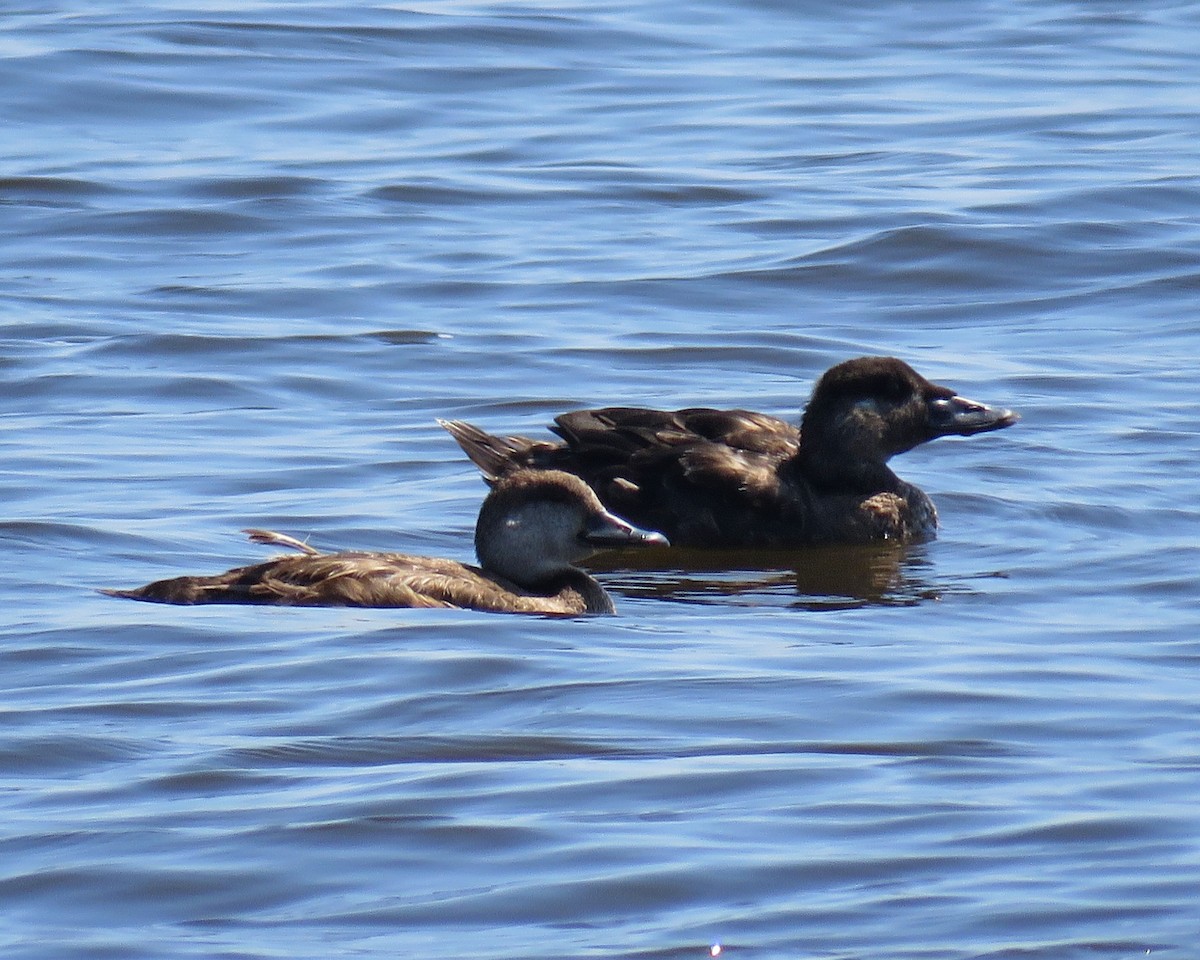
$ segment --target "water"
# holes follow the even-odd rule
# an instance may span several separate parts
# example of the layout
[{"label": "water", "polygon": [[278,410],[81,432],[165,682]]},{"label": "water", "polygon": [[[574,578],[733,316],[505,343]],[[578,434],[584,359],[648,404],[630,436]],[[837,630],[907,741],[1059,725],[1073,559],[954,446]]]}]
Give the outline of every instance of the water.
[{"label": "water", "polygon": [[[1200,935],[1200,611],[1196,605],[1200,202],[1195,3],[967,3],[433,4],[352,8],[320,3],[135,2],[73,9],[35,0],[5,14],[0,39],[0,312],[4,393],[0,603],[0,945],[6,958],[699,957],[916,959],[1195,957]],[[482,485],[434,417],[538,435],[556,412],[590,404],[739,405],[794,417],[823,368],[862,353],[893,353],[970,397],[1019,409],[1024,421],[1001,434],[932,443],[895,463],[939,503],[943,535],[926,546],[774,556],[678,554],[667,570],[617,556],[594,566],[618,601],[619,617],[565,622],[438,611],[185,609],[117,602],[93,589],[227,567],[264,555],[237,531],[264,525],[332,546],[405,549],[466,559]]]}]

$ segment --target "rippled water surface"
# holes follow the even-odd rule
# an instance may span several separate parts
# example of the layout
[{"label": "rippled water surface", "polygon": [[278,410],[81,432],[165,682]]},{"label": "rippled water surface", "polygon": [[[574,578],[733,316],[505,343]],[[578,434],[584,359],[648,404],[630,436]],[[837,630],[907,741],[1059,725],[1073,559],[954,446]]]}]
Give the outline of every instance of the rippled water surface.
[{"label": "rippled water surface", "polygon": [[[535,3],[380,5],[166,0],[74,6],[29,0],[0,20],[0,375],[4,383],[0,603],[0,948],[6,958],[712,957],[903,960],[1195,958],[1200,946],[1200,607],[1197,603],[1200,304],[1200,7],[1193,3]],[[466,559],[482,485],[435,417],[539,436],[556,412],[591,404],[742,406],[795,418],[821,370],[846,357],[890,353],[969,396],[1023,413],[1011,431],[929,444],[894,463],[939,503],[941,538],[917,547],[598,558],[593,568],[618,601],[619,617],[563,621],[450,612],[158,607],[94,593],[180,572],[213,572],[263,555],[238,530],[265,525],[329,546],[402,549]]]}]

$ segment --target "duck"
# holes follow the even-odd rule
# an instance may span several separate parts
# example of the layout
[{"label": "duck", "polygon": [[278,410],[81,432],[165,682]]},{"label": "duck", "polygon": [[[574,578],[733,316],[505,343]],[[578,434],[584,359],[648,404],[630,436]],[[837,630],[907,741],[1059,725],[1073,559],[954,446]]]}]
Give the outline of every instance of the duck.
[{"label": "duck", "polygon": [[741,409],[690,408],[671,411],[619,406],[574,411],[557,416],[551,429],[558,441],[492,435],[462,420],[438,420],[491,482],[512,470],[539,467],[566,471],[585,479],[608,508],[635,523],[662,532],[676,547],[727,548],[795,548],[818,544],[864,544],[882,541],[914,542],[934,538],[939,522],[935,505],[920,488],[899,478],[887,465],[891,458],[941,436],[971,436],[1005,428],[1020,420],[1016,412],[970,400],[922,376],[903,360],[889,356],[866,356],[840,362],[823,373],[816,383],[798,426],[770,415]]},{"label": "duck", "polygon": [[640,529],[605,509],[596,495],[579,477],[560,471],[521,469],[496,478],[482,505],[474,531],[479,567],[452,560],[396,553],[357,551],[324,553],[286,534],[257,529],[245,530],[253,542],[287,547],[298,552],[214,575],[184,576],[156,581],[135,589],[107,589],[100,592],[116,597],[171,604],[255,604],[400,608],[437,607],[559,616],[615,613],[613,600],[600,584],[576,564],[601,549],[669,545],[660,533]]}]

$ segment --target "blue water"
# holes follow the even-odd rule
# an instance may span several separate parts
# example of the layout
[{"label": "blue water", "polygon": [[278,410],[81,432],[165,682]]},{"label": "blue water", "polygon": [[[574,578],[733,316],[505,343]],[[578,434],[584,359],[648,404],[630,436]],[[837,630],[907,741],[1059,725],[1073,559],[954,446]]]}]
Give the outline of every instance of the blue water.
[{"label": "blue water", "polygon": [[[0,444],[0,570],[0,950],[6,958],[705,958],[833,960],[1191,960],[1200,954],[1200,509],[1198,505],[1200,305],[1200,5],[1162,2],[568,4],[453,2],[347,8],[325,3],[147,0],[76,8],[30,0],[0,18]],[[593,404],[742,406],[795,418],[822,369],[865,352],[894,354],[970,397],[1021,411],[1012,430],[927,445],[893,464],[936,499],[944,528],[929,545],[769,556],[679,554],[666,570],[620,556],[593,565],[618,602],[618,618],[563,621],[450,612],[156,607],[94,593],[178,573],[214,572],[265,555],[238,531],[268,526],[326,546],[395,549],[467,559],[482,485],[435,417],[539,436],[556,412]]]}]

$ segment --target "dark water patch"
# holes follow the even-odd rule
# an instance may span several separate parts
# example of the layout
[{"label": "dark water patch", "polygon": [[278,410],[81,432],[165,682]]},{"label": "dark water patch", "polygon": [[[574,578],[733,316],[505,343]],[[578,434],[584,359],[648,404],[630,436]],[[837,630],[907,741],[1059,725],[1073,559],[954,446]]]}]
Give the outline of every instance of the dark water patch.
[{"label": "dark water patch", "polygon": [[[50,899],[92,924],[110,924],[114,904],[120,904],[121,924],[176,922],[183,916],[219,916],[244,910],[252,904],[257,910],[288,903],[294,894],[294,885],[252,874],[245,874],[234,868],[215,868],[205,865],[169,866],[161,864],[136,866],[118,859],[115,863],[87,862],[68,867],[53,867],[35,873],[13,875],[0,880],[0,893],[15,910],[25,910]],[[187,860],[186,850],[177,851]]]},{"label": "dark water patch", "polygon": [[248,381],[232,382],[226,377],[191,375],[187,376],[156,377],[148,383],[141,384],[142,388],[162,400],[185,401],[192,403],[217,404],[226,409],[248,411],[266,406],[264,392]]},{"label": "dark water patch", "polygon": [[[174,696],[166,700],[146,696],[140,699],[135,698],[111,700],[100,699],[85,707],[65,707],[44,711],[43,719],[57,718],[62,720],[116,722],[196,721],[204,717],[215,718],[229,713],[230,705],[228,698]],[[159,658],[149,662],[143,657],[112,658],[102,667],[73,672],[71,676],[62,679],[75,679],[82,683],[101,683],[118,681],[129,676],[138,666],[169,667],[169,674],[186,675],[195,664],[206,662],[208,656]],[[234,698],[238,712],[250,716],[272,716],[289,709],[289,700],[257,696]]]},{"label": "dark water patch", "polygon": [[148,295],[156,300],[167,299],[176,301],[181,307],[196,303],[233,305],[237,299],[231,290],[188,284],[170,284],[153,288],[147,291]]},{"label": "dark water patch", "polygon": [[127,548],[137,543],[138,539],[124,533],[95,526],[48,520],[23,520],[19,521],[0,521],[0,539],[27,545],[81,548],[114,549]]},{"label": "dark water patch", "polygon": [[544,52],[579,47],[604,47],[612,42],[636,42],[638,34],[556,13],[531,13],[520,21],[499,17],[454,17],[418,11],[342,11],[335,22],[309,22],[297,17],[288,21],[256,19],[199,20],[158,28],[154,35],[180,46],[209,46],[254,51],[281,46],[296,53],[306,50],[327,56],[332,51],[346,51],[360,57],[365,51],[388,58],[398,49],[419,47],[426,51],[457,52],[464,44],[485,50],[534,49]]},{"label": "dark water patch", "polygon": [[763,199],[762,195],[750,190],[711,185],[685,185],[671,186],[661,184],[653,186],[624,186],[614,193],[615,197],[637,203],[661,204],[671,206],[700,206],[705,208],[748,203]]},{"label": "dark water patch", "polygon": [[[1039,219],[1048,220],[1054,217],[1071,217],[1074,228],[1083,231],[1083,238],[1101,242],[1112,237],[1146,238],[1156,229],[1160,237],[1165,223],[1181,222],[1182,212],[1195,207],[1200,200],[1200,183],[1193,178],[1167,177],[1150,182],[1124,183],[1117,186],[1095,187],[1079,190],[1054,191],[1041,198],[1035,208]],[[993,207],[981,207],[981,211],[1012,214],[1029,212],[1025,205],[1000,205]]]},{"label": "dark water patch", "polygon": [[804,258],[803,263],[838,262],[855,265],[880,277],[905,278],[940,289],[948,287],[978,287],[1010,283],[1010,275],[1000,271],[1016,270],[1027,280],[1034,267],[1043,275],[1048,268],[1049,247],[1031,247],[1027,236],[1005,235],[997,231],[969,232],[946,226],[925,224],[890,229]]},{"label": "dark water patch", "polygon": [[104,182],[66,177],[34,176],[9,176],[0,178],[0,204],[44,206],[76,206],[82,201],[106,199],[122,192],[116,187]]},{"label": "dark water patch", "polygon": [[[275,358],[280,349],[287,350],[294,348],[300,353],[326,347],[383,344],[391,346],[427,345],[440,340],[441,334],[423,330],[377,330],[357,332],[310,334],[234,335],[215,336],[202,334],[131,334],[110,337],[95,341],[88,352],[95,356],[146,354],[197,359],[236,358],[240,361],[247,357]],[[192,291],[183,291],[190,296]]]},{"label": "dark water patch", "polygon": [[[781,355],[779,346],[751,346],[721,347],[714,343],[694,346],[680,343],[674,346],[623,347],[607,345],[600,349],[594,348],[571,349],[556,351],[554,356],[563,357],[569,365],[573,357],[581,361],[596,361],[602,355],[610,362],[615,360],[645,369],[662,370],[672,368],[684,368],[693,371],[708,368],[714,380],[731,370],[777,370],[786,363],[785,372],[800,374],[804,369],[805,354]],[[696,384],[697,395],[703,394],[710,386],[704,380]],[[798,397],[794,414],[798,417],[800,404],[804,397]],[[813,382],[819,371],[814,371]]]},{"label": "dark water patch", "polygon": [[1136,818],[1085,817],[1063,817],[1048,823],[1033,825],[985,839],[989,846],[1000,845],[1007,848],[1022,847],[1043,851],[1049,846],[1060,844],[1095,845],[1103,849],[1110,849],[1114,846],[1129,845],[1141,848],[1143,853],[1150,857],[1154,855],[1152,846],[1156,841],[1177,840],[1183,836],[1178,825],[1165,820],[1152,822]]},{"label": "dark water patch", "polygon": [[248,176],[235,178],[213,179],[198,179],[189,184],[180,184],[177,189],[186,194],[213,199],[246,200],[275,199],[287,199],[310,196],[329,190],[330,184],[326,181],[315,177],[291,176],[257,177]]},{"label": "dark water patch", "polygon": [[371,768],[414,764],[418,765],[537,764],[590,759],[620,762],[692,758],[739,758],[825,755],[917,759],[945,758],[954,759],[1004,757],[1010,755],[1007,748],[987,741],[911,742],[845,742],[799,741],[762,744],[734,741],[693,745],[670,743],[637,745],[597,739],[569,739],[557,737],[462,736],[454,737],[423,735],[398,738],[339,737],[323,741],[297,742],[229,751],[218,762],[219,767],[285,768],[296,769],[348,766]]},{"label": "dark water patch", "polygon": [[391,346],[403,345],[426,344],[446,338],[447,334],[423,330],[409,330],[398,329],[394,330],[379,330],[361,335]]},{"label": "dark water patch", "polygon": [[494,193],[486,190],[461,187],[453,187],[431,183],[406,183],[375,188],[366,195],[370,198],[393,203],[419,205],[439,209],[449,206],[486,203],[494,203],[497,199]]},{"label": "dark water patch", "polygon": [[148,754],[144,742],[110,736],[88,735],[59,735],[35,734],[15,735],[8,733],[0,741],[0,763],[13,774],[31,776],[52,776],[80,772],[87,769],[127,763]]},{"label": "dark water patch", "polygon": [[572,758],[609,756],[619,752],[619,748],[600,742],[569,740],[550,737],[518,738],[481,736],[460,738],[420,737],[397,741],[384,738],[347,738],[324,742],[299,743],[232,751],[226,761],[235,766],[249,763],[288,767],[327,765],[375,766],[380,764],[425,763],[534,762]]},{"label": "dark water patch", "polygon": [[[26,644],[25,655],[42,659],[61,656],[63,651],[121,652],[126,653],[132,650],[160,651],[170,648],[206,650],[228,641],[228,634],[220,625],[208,626],[196,623],[196,618],[181,617],[178,608],[139,606],[141,610],[157,609],[163,611],[165,623],[147,623],[128,620],[117,624],[102,624],[92,627],[90,623],[55,626],[38,625],[21,633]],[[95,596],[89,596],[89,601],[109,603]]]},{"label": "dark water patch", "polygon": [[258,794],[283,786],[279,777],[262,774],[242,769],[213,769],[183,771],[149,778],[139,785],[139,789],[150,795],[168,794],[191,800],[209,797],[223,800],[233,795]]},{"label": "dark water patch", "polygon": [[140,290],[131,296],[132,304],[122,304],[123,311],[133,310],[131,319],[121,326],[125,329],[142,329],[168,318],[182,328],[195,330],[223,326],[231,333],[254,337],[268,320],[285,325],[316,324],[336,330],[339,325],[346,325],[348,333],[360,333],[359,310],[393,302],[389,284],[356,287],[350,294],[337,283],[314,283],[310,276],[291,283],[249,283],[240,278],[226,286],[171,285]]},{"label": "dark water patch", "polygon": [[106,214],[81,227],[96,236],[123,237],[151,237],[163,239],[193,239],[218,236],[227,237],[234,235],[260,235],[281,229],[281,225],[264,217],[216,209],[163,208]]},{"label": "dark water patch", "polygon": [[[996,291],[1016,289],[1017,282],[1026,293],[1033,286],[1047,295],[1067,289],[1093,288],[1101,276],[1105,288],[1121,291],[1131,284],[1161,283],[1165,278],[1145,276],[1169,273],[1166,282],[1177,285],[1180,271],[1188,281],[1195,277],[1196,255],[1182,251],[1177,255],[1150,254],[1106,245],[1101,237],[1081,237],[1086,228],[1074,223],[1038,235],[990,230],[969,232],[932,226],[916,226],[884,230],[869,237],[808,254],[788,264],[728,273],[723,278],[731,282],[805,287],[813,285],[854,290],[884,289],[912,291],[929,290],[981,298]],[[1087,253],[1088,264],[1082,271],[1070,249],[1075,244]]]},{"label": "dark water patch", "polygon": [[288,829],[290,843],[300,838],[321,846],[343,846],[353,849],[361,844],[391,842],[399,831],[403,831],[410,854],[424,851],[447,856],[479,854],[485,850],[489,857],[511,855],[526,850],[535,851],[544,847],[548,831],[526,826],[499,824],[480,824],[465,826],[451,817],[417,813],[401,814],[380,813],[360,815],[350,818],[307,824],[298,824]]}]

